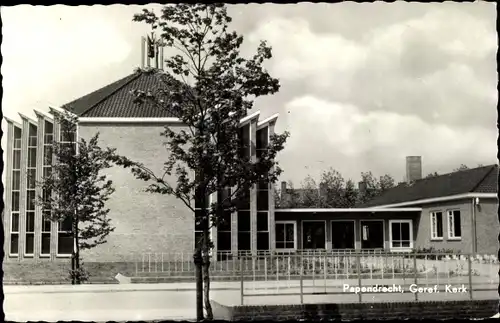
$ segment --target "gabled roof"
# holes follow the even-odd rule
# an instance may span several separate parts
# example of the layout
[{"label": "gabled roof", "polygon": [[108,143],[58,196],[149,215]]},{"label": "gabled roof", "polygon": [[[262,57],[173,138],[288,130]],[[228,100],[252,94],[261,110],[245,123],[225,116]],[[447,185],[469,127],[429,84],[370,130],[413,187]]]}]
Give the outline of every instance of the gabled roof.
[{"label": "gabled roof", "polygon": [[135,72],[127,76],[82,97],[62,106],[62,108],[71,111],[81,117],[108,118],[161,118],[176,117],[172,111],[159,109],[151,104],[147,104],[139,105],[134,102],[135,96],[131,92],[132,90],[153,91],[162,85],[156,72]]},{"label": "gabled roof", "polygon": [[418,180],[410,185],[400,185],[388,190],[381,195],[363,204],[359,207],[368,207],[388,205],[427,199],[444,197],[469,193],[496,193],[498,184],[498,165],[490,165],[451,173],[429,178]]}]

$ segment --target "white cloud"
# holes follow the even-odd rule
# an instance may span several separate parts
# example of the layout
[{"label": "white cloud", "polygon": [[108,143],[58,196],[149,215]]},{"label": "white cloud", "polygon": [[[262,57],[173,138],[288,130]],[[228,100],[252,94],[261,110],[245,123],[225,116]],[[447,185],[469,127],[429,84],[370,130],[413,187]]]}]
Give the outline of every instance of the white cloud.
[{"label": "white cloud", "polygon": [[300,156],[300,162],[305,165],[314,165],[318,160],[325,161],[326,165],[334,167],[347,177],[359,178],[359,173],[353,171],[353,164],[357,164],[359,168],[373,171],[377,174],[390,173],[398,180],[402,179],[404,168],[404,157],[408,155],[421,155],[424,159],[424,170],[443,169],[450,172],[444,165],[458,165],[465,163],[473,167],[480,163],[494,162],[496,153],[496,136],[494,131],[478,127],[454,128],[444,124],[428,124],[418,117],[410,115],[401,115],[393,112],[379,111],[364,112],[354,105],[331,102],[310,96],[305,96],[289,102],[286,106],[288,114],[280,118],[280,125],[285,127],[292,133],[283,153],[283,165],[287,178],[293,178],[298,181],[306,175],[295,157]]}]

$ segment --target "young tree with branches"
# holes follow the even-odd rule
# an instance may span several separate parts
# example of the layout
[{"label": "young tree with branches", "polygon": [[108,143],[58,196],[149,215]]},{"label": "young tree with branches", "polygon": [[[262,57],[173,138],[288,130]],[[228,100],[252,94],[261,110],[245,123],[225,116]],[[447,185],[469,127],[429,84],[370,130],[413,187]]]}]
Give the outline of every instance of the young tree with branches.
[{"label": "young tree with branches", "polygon": [[[160,85],[149,91],[133,91],[139,104],[149,103],[160,109],[173,110],[185,126],[181,131],[175,131],[167,126],[161,135],[167,139],[166,145],[170,154],[162,174],[156,174],[141,163],[129,159],[125,156],[114,159],[117,164],[130,169],[137,178],[150,182],[147,192],[170,195],[180,199],[195,215],[195,221],[201,225],[203,237],[195,243],[195,263],[197,270],[197,319],[203,319],[202,286],[207,319],[213,319],[209,296],[210,281],[209,277],[211,241],[209,235],[210,228],[218,226],[224,211],[234,211],[239,203],[249,196],[248,191],[256,185],[273,185],[281,171],[275,160],[277,153],[282,150],[288,134],[272,135],[266,148],[255,161],[248,152],[252,147],[240,140],[240,121],[253,106],[255,98],[276,93],[279,89],[279,82],[263,68],[263,63],[272,57],[270,47],[262,41],[255,55],[249,58],[240,57],[240,48],[243,42],[242,36],[228,30],[231,20],[223,4],[178,4],[164,6],[159,17],[148,9],[134,16],[135,21],[147,23],[160,32],[158,42],[179,52],[164,61],[168,70],[164,72],[153,69],[147,72],[155,74]],[[209,204],[209,196],[217,194],[218,199]],[[201,266],[203,270],[203,287],[200,271]]]},{"label": "young tree with branches", "polygon": [[51,169],[38,184],[41,193],[34,202],[42,207],[44,219],[55,222],[62,227],[66,227],[70,234],[69,239],[73,239],[73,245],[70,275],[73,284],[80,284],[88,279],[88,274],[84,268],[80,254],[82,250],[91,249],[106,242],[106,237],[114,230],[108,217],[109,209],[105,208],[105,203],[114,191],[112,184],[101,171],[111,167],[110,158],[115,152],[111,149],[101,149],[98,145],[98,133],[87,142],[82,138],[79,142],[76,136],[77,117],[69,112],[64,112],[54,117],[60,123],[61,131],[61,136],[52,142],[51,148],[44,153],[47,164],[52,164]]}]

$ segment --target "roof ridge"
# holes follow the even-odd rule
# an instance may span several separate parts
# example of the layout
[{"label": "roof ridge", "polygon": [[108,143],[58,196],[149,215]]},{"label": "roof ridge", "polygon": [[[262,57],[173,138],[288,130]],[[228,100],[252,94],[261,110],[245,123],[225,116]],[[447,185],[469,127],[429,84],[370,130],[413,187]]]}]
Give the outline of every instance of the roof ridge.
[{"label": "roof ridge", "polygon": [[488,166],[484,166],[486,167],[490,167],[490,170],[482,177],[480,181],[477,182],[469,192],[474,192],[483,182],[493,171],[494,170],[495,170],[497,165],[495,164]]},{"label": "roof ridge", "polygon": [[[83,111],[80,115],[82,116],[87,113],[91,111],[94,108],[100,103],[107,99],[125,86],[132,82],[132,81],[137,79],[137,78],[143,74],[136,72],[133,73],[119,80],[115,81],[115,83],[118,82],[122,81],[127,78],[131,78],[125,82],[96,102],[90,107]],[[112,84],[108,85],[109,86]]]}]

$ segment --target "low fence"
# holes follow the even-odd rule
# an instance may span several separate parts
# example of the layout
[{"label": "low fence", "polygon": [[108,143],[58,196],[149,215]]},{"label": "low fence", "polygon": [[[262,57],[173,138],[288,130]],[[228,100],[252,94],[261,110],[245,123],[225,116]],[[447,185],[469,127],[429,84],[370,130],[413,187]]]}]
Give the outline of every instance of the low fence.
[{"label": "low fence", "polygon": [[290,255],[257,257],[259,256],[240,257],[241,267],[246,263],[251,263],[251,278],[245,270],[240,272],[241,305],[246,297],[267,296],[300,296],[300,303],[304,303],[304,295],[343,295],[357,298],[361,303],[365,294],[379,294],[382,300],[400,299],[410,297],[418,301],[420,297],[428,299],[427,295],[440,293],[451,294],[455,297],[473,299],[475,294],[481,292],[496,292],[498,287],[498,260],[494,257],[475,256],[468,254],[455,255],[449,254],[396,253],[370,254],[363,253],[343,254],[326,253],[322,255]]}]

